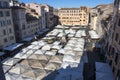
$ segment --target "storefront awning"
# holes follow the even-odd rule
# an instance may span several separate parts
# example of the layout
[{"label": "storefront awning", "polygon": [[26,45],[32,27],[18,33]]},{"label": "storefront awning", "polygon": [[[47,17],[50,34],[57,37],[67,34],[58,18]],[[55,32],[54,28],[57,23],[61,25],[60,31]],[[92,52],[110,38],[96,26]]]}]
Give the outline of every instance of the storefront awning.
[{"label": "storefront awning", "polygon": [[24,44],[19,43],[15,43],[9,46],[4,48],[3,50],[12,51],[18,48]]},{"label": "storefront awning", "polygon": [[4,52],[0,52],[0,56],[3,56],[5,53]]},{"label": "storefront awning", "polygon": [[34,39],[34,36],[32,36],[28,37],[23,38],[22,42],[23,41],[27,41],[28,42]]}]

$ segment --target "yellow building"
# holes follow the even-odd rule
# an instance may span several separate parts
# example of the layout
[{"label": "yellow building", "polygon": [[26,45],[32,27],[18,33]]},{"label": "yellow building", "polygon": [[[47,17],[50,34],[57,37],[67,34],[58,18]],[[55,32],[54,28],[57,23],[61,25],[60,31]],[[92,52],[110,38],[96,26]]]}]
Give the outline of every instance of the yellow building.
[{"label": "yellow building", "polygon": [[73,26],[78,25],[87,26],[89,22],[89,8],[85,7],[82,7],[78,8],[62,8],[58,10],[59,21],[61,25],[68,25]]}]

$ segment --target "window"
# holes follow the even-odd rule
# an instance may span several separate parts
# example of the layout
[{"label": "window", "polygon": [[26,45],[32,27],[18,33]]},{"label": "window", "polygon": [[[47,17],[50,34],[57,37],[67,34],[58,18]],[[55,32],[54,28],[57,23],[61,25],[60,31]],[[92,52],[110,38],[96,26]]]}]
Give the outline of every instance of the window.
[{"label": "window", "polygon": [[3,13],[4,12],[0,11],[0,17],[3,17]]},{"label": "window", "polygon": [[23,31],[25,28],[25,24],[23,24],[22,27]]},{"label": "window", "polygon": [[5,1],[4,3],[3,1],[3,6],[5,7],[9,7],[9,3]]},{"label": "window", "polygon": [[3,35],[6,35],[6,31],[4,29],[3,31]]},{"label": "window", "polygon": [[5,38],[4,41],[4,43],[8,42],[7,38]]},{"label": "window", "polygon": [[11,25],[11,20],[8,20],[7,23],[7,25]]},{"label": "window", "polygon": [[3,26],[7,25],[6,24],[4,20],[3,22]]},{"label": "window", "polygon": [[10,12],[8,11],[6,11],[6,16],[10,16]]},{"label": "window", "polygon": [[11,35],[10,40],[14,40],[14,37],[12,36]]},{"label": "window", "polygon": [[11,27],[9,30],[9,33],[12,33]]},{"label": "window", "polygon": [[118,41],[118,33],[116,33],[115,40]]}]

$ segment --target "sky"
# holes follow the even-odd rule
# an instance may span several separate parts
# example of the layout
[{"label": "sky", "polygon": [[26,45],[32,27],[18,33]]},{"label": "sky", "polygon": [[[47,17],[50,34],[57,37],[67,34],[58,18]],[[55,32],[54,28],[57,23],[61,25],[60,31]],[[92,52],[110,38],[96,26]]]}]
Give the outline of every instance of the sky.
[{"label": "sky", "polygon": [[106,4],[113,3],[114,0],[19,0],[20,2],[29,3],[33,2],[39,4],[49,4],[49,5],[54,7],[55,8],[62,8],[67,7],[65,8],[75,7],[86,6],[90,7],[94,7],[100,4]]}]

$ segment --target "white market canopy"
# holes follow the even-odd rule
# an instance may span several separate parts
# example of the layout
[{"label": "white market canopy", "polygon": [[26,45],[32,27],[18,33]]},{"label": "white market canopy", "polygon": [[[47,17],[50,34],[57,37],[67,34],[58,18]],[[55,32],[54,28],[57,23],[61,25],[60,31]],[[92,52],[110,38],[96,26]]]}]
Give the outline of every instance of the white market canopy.
[{"label": "white market canopy", "polygon": [[44,54],[46,52],[43,50],[38,50],[33,53],[35,54]]},{"label": "white market canopy", "polygon": [[66,69],[73,68],[77,68],[78,67],[78,63],[68,62],[64,62],[61,64],[61,68]]},{"label": "white market canopy", "polygon": [[70,55],[64,55],[63,60],[63,62],[75,62],[74,56]]},{"label": "white market canopy", "polygon": [[49,62],[59,63],[63,63],[62,62],[63,57],[61,56],[52,56]]},{"label": "white market canopy", "polygon": [[55,45],[59,45],[61,43],[58,41],[56,41],[52,44]]},{"label": "white market canopy", "polygon": [[64,49],[60,49],[58,52],[58,53],[63,54],[65,54],[66,50]]},{"label": "white market canopy", "polygon": [[56,55],[56,51],[46,51],[45,55]]},{"label": "white market canopy", "polygon": [[47,44],[45,45],[40,49],[47,51],[45,50],[50,50],[52,46],[52,45]]},{"label": "white market canopy", "polygon": [[36,45],[31,45],[26,48],[30,49],[33,49]]},{"label": "white market canopy", "polygon": [[58,65],[54,63],[49,63],[45,66],[45,70],[52,70],[52,71],[56,70],[60,68],[60,65]]},{"label": "white market canopy", "polygon": [[2,63],[5,65],[13,66],[14,65],[20,61],[20,59],[12,58],[9,59]]},{"label": "white market canopy", "polygon": [[99,35],[94,31],[93,30],[89,31],[89,32],[91,39],[99,39],[100,38]]},{"label": "white market canopy", "polygon": [[75,54],[76,53],[72,50],[65,50],[67,51],[63,54],[67,55],[71,55],[74,56]]},{"label": "white market canopy", "polygon": [[54,45],[50,48],[54,49],[58,49],[57,50],[61,49],[62,46],[58,45]]}]

